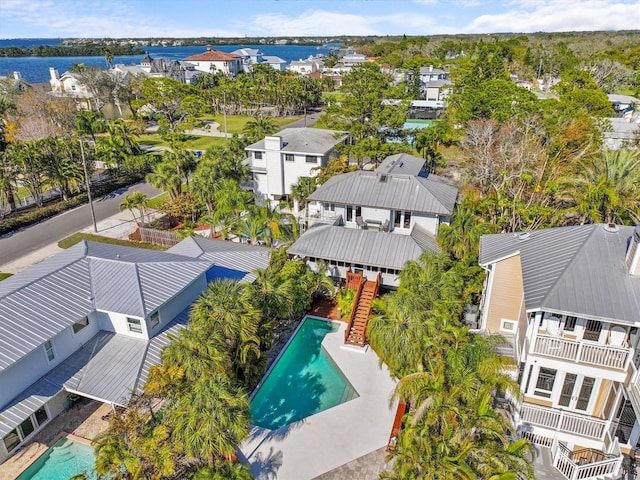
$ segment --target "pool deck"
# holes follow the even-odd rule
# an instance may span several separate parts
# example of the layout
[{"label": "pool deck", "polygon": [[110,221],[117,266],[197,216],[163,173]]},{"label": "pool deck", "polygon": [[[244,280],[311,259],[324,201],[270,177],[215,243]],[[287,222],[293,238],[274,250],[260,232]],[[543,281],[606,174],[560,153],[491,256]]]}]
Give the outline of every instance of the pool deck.
[{"label": "pool deck", "polygon": [[396,382],[371,348],[362,349],[344,345],[345,322],[336,322],[339,326],[338,331],[327,334],[323,341],[323,346],[359,394],[357,398],[277,430],[253,427],[250,435],[240,447],[241,459],[250,465],[252,474],[259,480],[312,479],[382,448],[386,447],[396,412],[396,402],[389,404]]}]

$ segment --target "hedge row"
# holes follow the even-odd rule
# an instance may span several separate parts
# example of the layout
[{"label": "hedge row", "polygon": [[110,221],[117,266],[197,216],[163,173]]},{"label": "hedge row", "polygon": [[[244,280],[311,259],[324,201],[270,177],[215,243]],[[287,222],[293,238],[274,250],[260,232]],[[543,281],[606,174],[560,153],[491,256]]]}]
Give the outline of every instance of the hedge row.
[{"label": "hedge row", "polygon": [[[66,201],[60,201],[40,208],[16,215],[15,217],[8,218],[0,222],[0,235],[4,235],[45,220],[58,214],[81,205],[87,203],[88,199],[86,192],[77,195]],[[92,192],[95,198],[109,193],[120,188],[136,183],[144,177],[137,175],[126,175],[124,176],[114,177],[93,186]]]}]

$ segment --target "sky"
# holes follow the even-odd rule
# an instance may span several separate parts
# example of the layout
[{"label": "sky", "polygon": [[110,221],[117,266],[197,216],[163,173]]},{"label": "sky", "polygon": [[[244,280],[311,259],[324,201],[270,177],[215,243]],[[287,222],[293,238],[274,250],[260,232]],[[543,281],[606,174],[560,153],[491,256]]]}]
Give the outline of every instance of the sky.
[{"label": "sky", "polygon": [[88,37],[92,38],[161,37],[245,37],[361,35],[423,35],[513,32],[517,33],[640,29],[640,0],[367,0],[0,0],[0,38],[59,38]]}]

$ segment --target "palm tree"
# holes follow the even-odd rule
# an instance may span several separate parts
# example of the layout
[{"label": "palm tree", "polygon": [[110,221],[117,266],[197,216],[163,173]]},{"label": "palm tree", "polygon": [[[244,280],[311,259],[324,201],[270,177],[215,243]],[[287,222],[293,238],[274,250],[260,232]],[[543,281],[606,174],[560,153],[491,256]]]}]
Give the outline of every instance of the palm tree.
[{"label": "palm tree", "polygon": [[479,250],[480,237],[485,234],[494,233],[497,227],[496,225],[480,221],[476,216],[473,208],[468,200],[456,208],[451,217],[450,225],[442,223],[438,230],[437,240],[440,246],[446,251],[450,253],[452,257],[458,260],[467,257],[477,258]]},{"label": "palm tree", "polygon": [[[120,210],[128,209],[131,213],[135,222],[139,226],[144,225],[144,214],[148,205],[148,196],[141,192],[134,192],[133,194],[125,196],[125,200],[118,205]],[[137,208],[140,214],[140,220],[139,222],[133,210],[135,208]]]},{"label": "palm tree", "polygon": [[221,457],[231,458],[240,443],[249,433],[249,402],[246,392],[234,385],[225,375],[216,374],[198,379],[192,384],[190,389],[179,399],[175,408],[169,414],[168,422],[173,427],[172,438],[174,444],[188,456],[206,461],[210,465],[214,465],[216,460]]},{"label": "palm tree", "polygon": [[579,166],[577,173],[560,179],[561,191],[561,196],[573,204],[573,210],[577,215],[581,224],[593,222],[616,223],[636,223],[640,220],[636,214],[640,201],[640,152],[636,150],[622,149],[620,150],[605,150],[598,156],[590,160],[582,160],[578,162]]},{"label": "palm tree", "polygon": [[253,143],[262,139],[266,136],[272,135],[278,131],[278,126],[272,118],[268,117],[255,117],[246,123],[243,129],[243,134],[246,140]]},{"label": "palm tree", "polygon": [[176,200],[181,194],[182,177],[176,170],[172,164],[163,161],[155,165],[154,170],[145,176],[146,181],[155,187],[167,192],[172,200]]}]

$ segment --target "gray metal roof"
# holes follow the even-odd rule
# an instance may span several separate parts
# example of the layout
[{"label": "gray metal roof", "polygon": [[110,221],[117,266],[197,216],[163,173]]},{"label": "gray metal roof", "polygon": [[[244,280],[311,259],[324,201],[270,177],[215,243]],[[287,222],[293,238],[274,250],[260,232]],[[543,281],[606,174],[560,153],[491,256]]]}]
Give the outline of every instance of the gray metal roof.
[{"label": "gray metal roof", "polygon": [[135,386],[147,345],[146,341],[104,331],[100,331],[78,350],[22,392],[0,410],[0,437],[4,436],[50,399],[64,389],[104,401],[125,405]]},{"label": "gray metal roof", "polygon": [[421,173],[426,162],[425,159],[404,153],[399,153],[401,154],[392,155],[385,158],[376,169],[376,173],[391,174],[403,174],[417,176]]},{"label": "gray metal roof", "polygon": [[0,283],[0,372],[56,335],[96,309],[112,311],[128,315],[144,317],[207,271],[211,266],[211,262],[163,252],[84,241],[77,245]]},{"label": "gray metal roof", "polygon": [[388,174],[359,170],[332,177],[309,196],[309,200],[340,204],[365,206],[393,210],[398,210],[441,215],[450,215],[455,205],[459,189],[446,183],[435,175],[430,174],[427,178],[410,175]]},{"label": "gray metal roof", "polygon": [[[284,145],[281,150],[283,152],[324,155],[330,151],[338,144],[342,142],[346,139],[348,134],[346,132],[313,128],[287,128],[272,136],[281,137]],[[265,144],[264,139],[246,147],[245,150],[252,151],[265,151]]]},{"label": "gray metal roof", "polygon": [[640,318],[640,276],[630,275],[625,264],[625,255],[634,227],[619,226],[617,232],[608,231],[603,224],[554,228],[529,232],[523,236],[516,234],[503,234],[485,235],[481,238],[480,251],[480,264],[485,266],[514,255],[519,255],[522,267],[526,310],[546,310],[576,314],[588,318],[600,318],[626,322],[638,322]]},{"label": "gray metal roof", "polygon": [[[265,269],[268,265],[271,251],[268,247],[257,246],[230,241],[211,239],[199,236],[193,236],[182,241],[167,251],[169,252],[200,259],[204,259],[213,263],[214,267],[222,267],[218,272],[213,271],[214,276],[217,272],[221,278],[227,273],[232,277],[245,282],[254,282],[255,276],[252,272],[258,269]],[[235,276],[233,272],[239,272]]]},{"label": "gray metal roof", "polygon": [[287,253],[304,257],[313,257],[328,260],[341,261],[384,268],[402,269],[408,260],[417,260],[425,248],[435,251],[439,251],[434,240],[429,240],[430,235],[427,231],[414,229],[411,235],[405,235],[326,225],[312,227],[287,249]]}]

